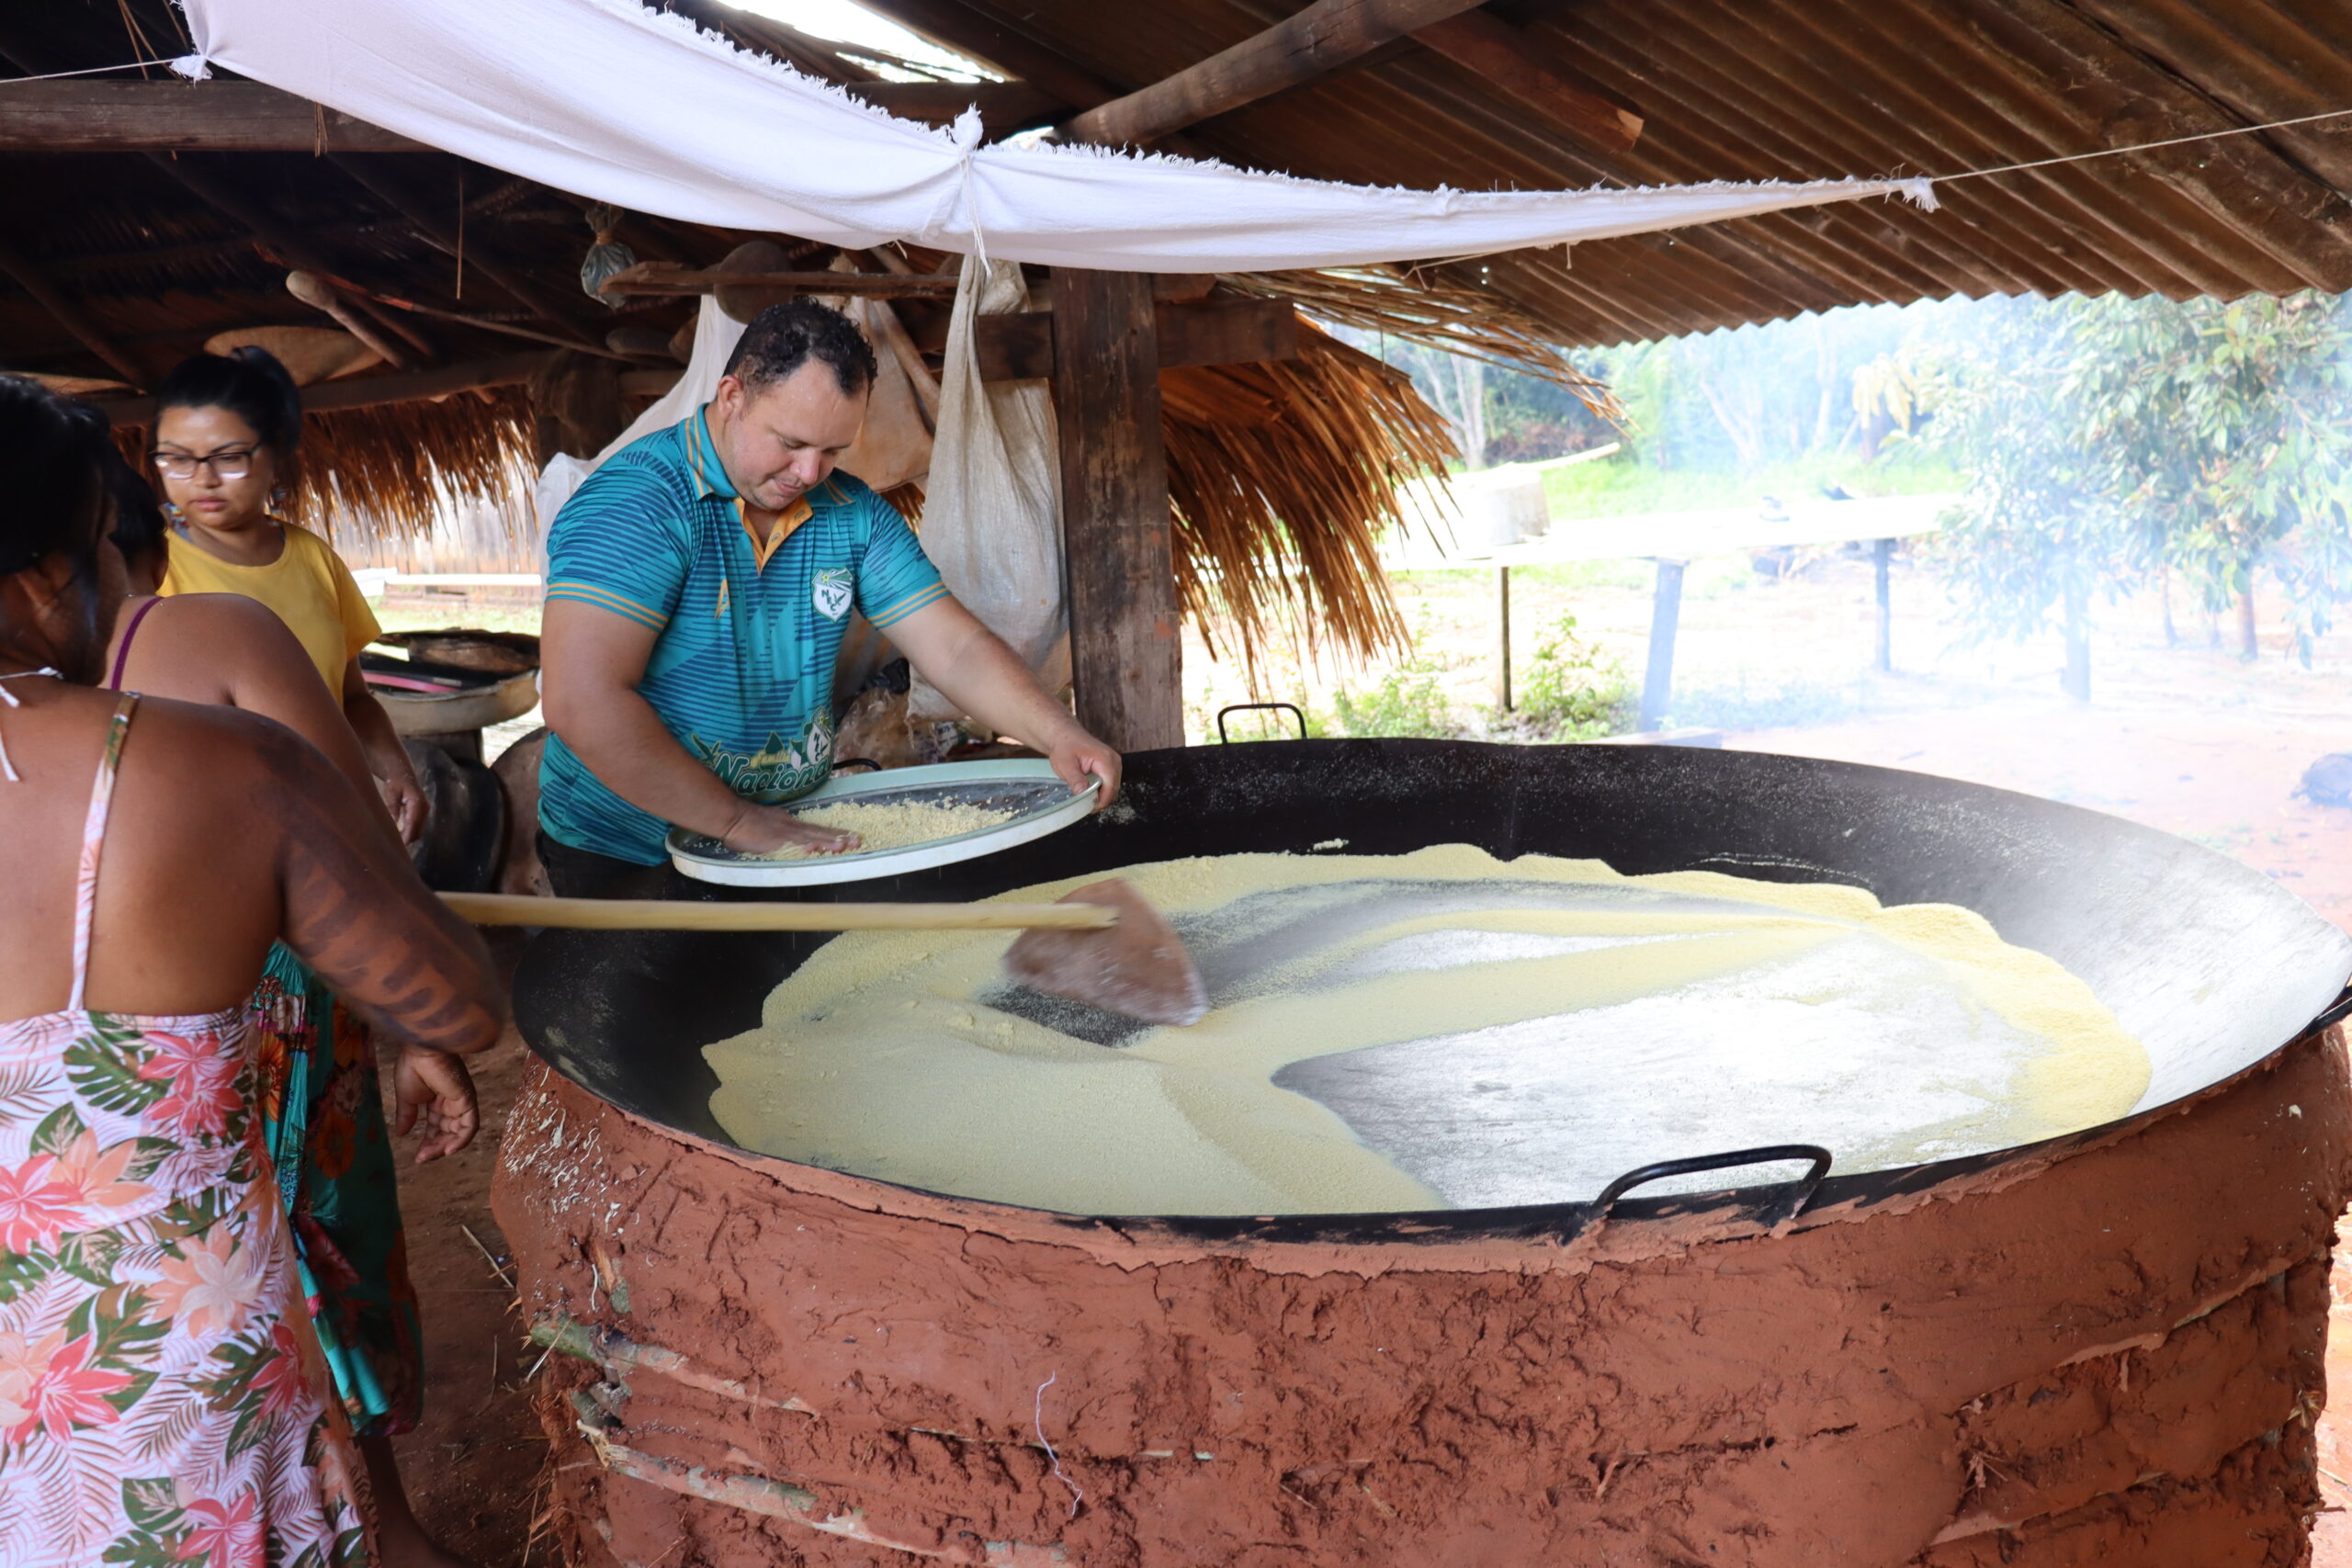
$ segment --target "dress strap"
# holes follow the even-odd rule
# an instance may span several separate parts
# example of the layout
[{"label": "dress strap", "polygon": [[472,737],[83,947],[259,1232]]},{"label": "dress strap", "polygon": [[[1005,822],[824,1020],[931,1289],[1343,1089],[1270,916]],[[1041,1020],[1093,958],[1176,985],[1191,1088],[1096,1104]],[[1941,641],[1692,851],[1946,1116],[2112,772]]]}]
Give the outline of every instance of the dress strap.
[{"label": "dress strap", "polygon": [[123,742],[140,698],[136,693],[120,694],[108,724],[104,751],[93,784],[84,830],[77,877],[71,987],[67,1010],[78,1012],[84,1009],[100,859]]},{"label": "dress strap", "polygon": [[142,621],[160,601],[160,596],[151,596],[143,601],[132,614],[128,625],[123,630],[118,651],[106,684],[107,689],[120,691],[131,647]]}]

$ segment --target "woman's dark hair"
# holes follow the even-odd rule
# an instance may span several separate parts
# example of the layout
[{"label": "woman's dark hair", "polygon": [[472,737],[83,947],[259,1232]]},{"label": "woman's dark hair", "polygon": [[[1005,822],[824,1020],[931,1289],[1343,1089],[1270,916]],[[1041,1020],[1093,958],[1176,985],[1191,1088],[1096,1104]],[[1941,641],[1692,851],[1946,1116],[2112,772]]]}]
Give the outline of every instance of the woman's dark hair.
[{"label": "woman's dark hair", "polygon": [[62,547],[75,544],[74,529],[90,516],[104,489],[104,460],[113,450],[105,417],[94,409],[61,397],[29,378],[0,374],[0,457],[10,476],[8,504],[0,508],[0,575],[10,575],[33,566]]},{"label": "woman's dark hair", "polygon": [[262,445],[283,457],[291,456],[299,446],[302,425],[301,400],[294,379],[277,357],[258,346],[244,345],[221,355],[204,352],[182,361],[164,378],[156,390],[156,412],[174,408],[221,407],[234,413],[254,430]]},{"label": "woman's dark hair", "polygon": [[135,564],[150,553],[166,550],[167,522],[150,485],[110,443],[102,464],[105,481],[115,502],[116,518],[110,538],[127,563]]}]

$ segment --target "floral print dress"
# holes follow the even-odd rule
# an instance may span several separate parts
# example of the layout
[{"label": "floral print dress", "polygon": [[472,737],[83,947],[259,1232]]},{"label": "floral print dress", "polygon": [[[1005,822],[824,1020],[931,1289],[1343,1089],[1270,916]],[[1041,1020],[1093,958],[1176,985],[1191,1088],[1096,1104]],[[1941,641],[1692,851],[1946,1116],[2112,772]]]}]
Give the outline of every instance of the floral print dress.
[{"label": "floral print dress", "polygon": [[65,1010],[0,1024],[0,1568],[339,1568],[369,1561],[364,1478],[304,1310],[289,1234],[254,1109],[254,1067],[243,1006],[205,1016],[155,1017],[90,1012],[83,1005],[100,855],[119,757],[138,698],[118,703],[85,822],[77,885],[71,998]]}]

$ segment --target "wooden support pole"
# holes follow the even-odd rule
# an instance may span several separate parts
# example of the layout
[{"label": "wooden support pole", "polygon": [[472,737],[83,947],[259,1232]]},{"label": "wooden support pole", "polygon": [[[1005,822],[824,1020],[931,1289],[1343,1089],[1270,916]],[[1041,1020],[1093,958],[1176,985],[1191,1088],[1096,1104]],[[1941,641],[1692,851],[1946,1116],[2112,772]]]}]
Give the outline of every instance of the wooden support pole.
[{"label": "wooden support pole", "polygon": [[[1297,313],[1286,300],[1229,299],[1186,304],[1162,302],[1155,306],[1159,362],[1161,368],[1219,364],[1259,363],[1296,359],[1300,354]],[[978,318],[974,346],[977,368],[983,381],[1034,379],[1055,373],[1055,312],[1032,310]]]},{"label": "wooden support pole", "polygon": [[1511,606],[1510,570],[1507,564],[1497,568],[1497,656],[1494,688],[1497,709],[1507,714],[1513,709],[1511,676],[1510,620]]},{"label": "wooden support pole", "polygon": [[1147,141],[1323,75],[1418,29],[1471,9],[1481,0],[1317,0],[1295,15],[1157,84],[1080,113],[1059,128],[1067,139],[1116,145]]},{"label": "wooden support pole", "polygon": [[41,269],[9,244],[0,239],[0,268],[28,292],[66,331],[132,385],[142,385],[147,377],[132,359],[85,314],[77,304],[56,288]]},{"label": "wooden support pole", "polygon": [[1892,673],[1890,567],[1894,543],[1890,537],[1874,541],[1872,549],[1876,613],[1874,668],[1881,673]]},{"label": "wooden support pole", "polygon": [[1660,728],[1670,711],[1673,666],[1685,561],[1662,558],[1657,559],[1652,619],[1649,635],[1646,671],[1640,714],[1640,728],[1647,732]]},{"label": "wooden support pole", "polygon": [[1057,271],[1054,390],[1057,418],[1072,662],[1078,717],[1094,734],[1124,751],[1183,745],[1181,623],[1175,580],[1151,281],[1148,275],[1065,269]]}]

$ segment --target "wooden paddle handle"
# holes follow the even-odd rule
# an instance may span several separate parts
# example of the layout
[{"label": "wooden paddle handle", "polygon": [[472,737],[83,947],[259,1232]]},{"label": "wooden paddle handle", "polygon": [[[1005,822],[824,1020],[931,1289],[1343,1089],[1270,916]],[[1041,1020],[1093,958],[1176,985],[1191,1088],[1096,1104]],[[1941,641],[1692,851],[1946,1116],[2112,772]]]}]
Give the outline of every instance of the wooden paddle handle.
[{"label": "wooden paddle handle", "polygon": [[1118,923],[1115,909],[1091,903],[1002,904],[717,902],[571,898],[447,892],[439,895],[455,914],[475,925],[514,925],[579,929],[648,929],[741,931],[768,931],[1106,929]]}]

